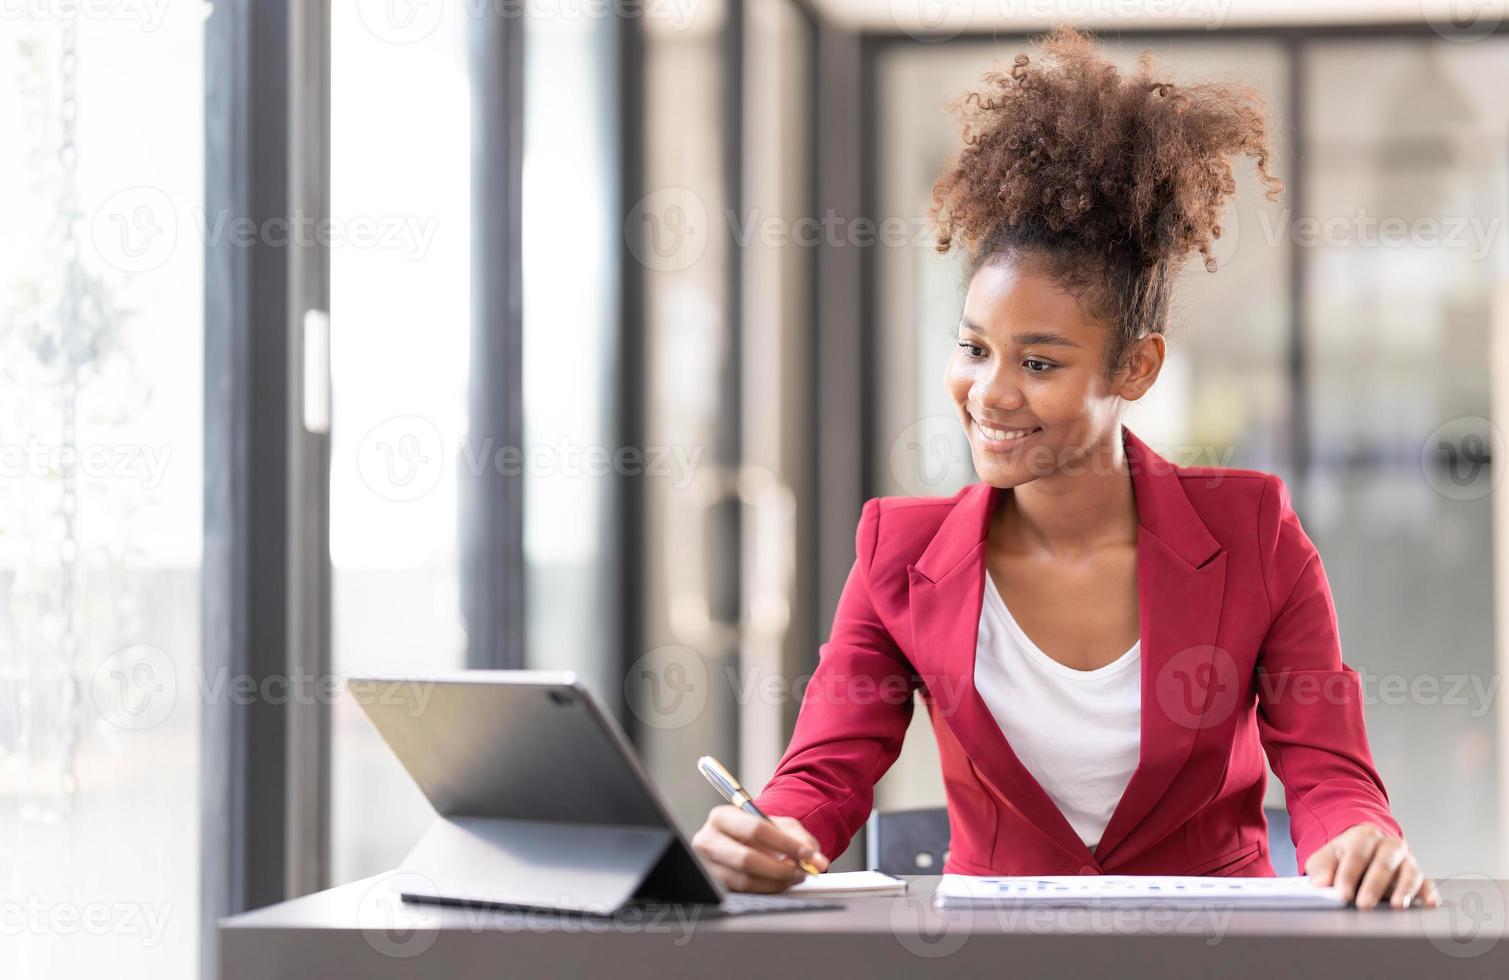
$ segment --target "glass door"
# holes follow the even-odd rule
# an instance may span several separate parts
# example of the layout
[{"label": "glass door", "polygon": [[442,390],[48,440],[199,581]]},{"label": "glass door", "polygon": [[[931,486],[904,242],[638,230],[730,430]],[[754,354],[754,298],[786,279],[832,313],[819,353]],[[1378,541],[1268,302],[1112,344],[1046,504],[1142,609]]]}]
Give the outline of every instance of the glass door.
[{"label": "glass door", "polygon": [[195,6],[174,4],[153,11],[48,7],[52,15],[8,13],[0,40],[0,182],[5,188],[7,234],[0,236],[0,886],[6,909],[3,968],[10,976],[190,976],[198,967],[200,884],[199,822],[202,693],[225,681],[202,670],[199,584],[203,550],[204,18]]}]

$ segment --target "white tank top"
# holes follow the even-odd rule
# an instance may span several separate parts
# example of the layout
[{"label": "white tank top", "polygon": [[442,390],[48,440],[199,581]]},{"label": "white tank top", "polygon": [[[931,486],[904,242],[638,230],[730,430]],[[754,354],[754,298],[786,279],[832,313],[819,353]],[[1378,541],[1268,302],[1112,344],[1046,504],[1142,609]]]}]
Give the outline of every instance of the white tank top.
[{"label": "white tank top", "polygon": [[1051,798],[1087,847],[1093,852],[1139,760],[1141,694],[1140,641],[1113,662],[1092,671],[1077,670],[1052,659],[1031,641],[1015,620],[987,570],[975,659],[974,684],[1021,762]]}]

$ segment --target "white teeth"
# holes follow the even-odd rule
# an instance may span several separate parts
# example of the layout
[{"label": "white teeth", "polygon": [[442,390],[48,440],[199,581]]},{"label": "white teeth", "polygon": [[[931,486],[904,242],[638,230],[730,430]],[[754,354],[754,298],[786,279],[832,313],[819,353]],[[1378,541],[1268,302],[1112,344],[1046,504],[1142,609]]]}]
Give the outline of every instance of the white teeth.
[{"label": "white teeth", "polygon": [[1005,430],[988,427],[976,421],[977,428],[989,441],[1009,441],[1019,439],[1029,435],[1036,431],[1035,429],[1015,430]]}]

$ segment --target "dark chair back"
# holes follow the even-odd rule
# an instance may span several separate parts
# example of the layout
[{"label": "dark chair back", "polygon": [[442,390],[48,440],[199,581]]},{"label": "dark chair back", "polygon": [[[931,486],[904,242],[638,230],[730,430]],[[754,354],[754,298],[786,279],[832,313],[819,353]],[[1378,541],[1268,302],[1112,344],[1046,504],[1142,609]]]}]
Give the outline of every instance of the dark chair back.
[{"label": "dark chair back", "polygon": [[[866,825],[866,852],[868,868],[891,874],[939,874],[947,857],[950,830],[946,808],[924,808],[886,812],[873,811]],[[1268,825],[1269,857],[1276,873],[1281,876],[1299,875],[1295,848],[1290,838],[1290,823],[1287,811],[1281,807],[1264,809]]]}]

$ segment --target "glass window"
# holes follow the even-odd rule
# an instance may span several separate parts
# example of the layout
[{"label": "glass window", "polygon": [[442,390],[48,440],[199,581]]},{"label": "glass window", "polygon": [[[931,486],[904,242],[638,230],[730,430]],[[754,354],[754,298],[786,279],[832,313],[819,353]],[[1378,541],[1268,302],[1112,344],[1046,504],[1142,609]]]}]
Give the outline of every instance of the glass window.
[{"label": "glass window", "polygon": [[23,931],[5,939],[10,976],[191,976],[198,964],[200,697],[201,676],[199,579],[202,539],[203,77],[203,16],[194,4],[98,11],[85,5],[51,18],[8,18],[0,42],[0,184],[6,187],[6,234],[0,237],[0,708],[0,882],[9,933],[18,914]]},{"label": "glass window", "polygon": [[[475,462],[466,448],[470,318],[470,111],[466,4],[433,5],[440,17],[391,23],[376,14],[374,4],[332,4],[331,209],[333,228],[351,230],[331,243],[331,526],[333,667],[339,677],[366,672],[436,672],[464,667],[466,639],[461,613],[458,538],[458,472]],[[429,805],[356,704],[342,698],[332,707],[332,881],[345,882],[395,867],[433,818]],[[385,230],[381,236],[355,234],[367,228]]]},{"label": "glass window", "polygon": [[537,669],[573,669],[611,711],[623,701],[618,642],[608,626],[616,619],[614,533],[608,521],[618,472],[634,475],[633,459],[616,452],[619,264],[623,240],[618,215],[617,26],[611,18],[572,16],[570,3],[555,11],[547,4],[533,8],[526,35],[523,243],[523,312],[527,665]]},{"label": "glass window", "polygon": [[[1430,874],[1493,873],[1500,813],[1496,734],[1493,562],[1489,362],[1492,291],[1505,266],[1506,126],[1509,110],[1496,95],[1509,85],[1509,38],[1454,44],[1431,34],[1422,38],[1313,44],[1305,48],[1306,208],[1285,231],[1302,249],[1308,283],[1306,312],[1311,476],[1297,506],[1322,555],[1335,595],[1348,662],[1363,676],[1371,744],[1397,815]],[[1378,83],[1356,86],[1360,71]]]}]

